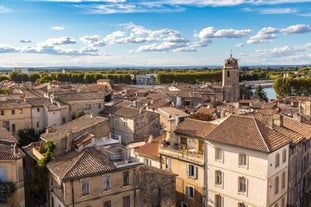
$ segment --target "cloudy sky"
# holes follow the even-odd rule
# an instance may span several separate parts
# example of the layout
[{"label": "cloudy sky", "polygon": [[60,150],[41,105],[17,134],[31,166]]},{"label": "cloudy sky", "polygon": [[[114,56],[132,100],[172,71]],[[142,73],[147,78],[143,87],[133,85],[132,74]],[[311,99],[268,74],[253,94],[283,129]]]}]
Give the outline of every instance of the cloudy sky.
[{"label": "cloudy sky", "polygon": [[199,66],[222,65],[225,58],[230,56],[232,50],[232,56],[239,59],[240,66],[254,65],[305,64],[311,64],[311,0],[0,0],[0,67],[62,66],[96,66],[100,67],[119,66]]}]

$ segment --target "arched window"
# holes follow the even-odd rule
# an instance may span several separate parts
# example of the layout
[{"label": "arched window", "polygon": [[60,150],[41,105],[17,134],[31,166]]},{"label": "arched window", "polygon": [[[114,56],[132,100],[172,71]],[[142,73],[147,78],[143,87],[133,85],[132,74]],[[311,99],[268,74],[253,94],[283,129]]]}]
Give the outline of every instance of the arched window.
[{"label": "arched window", "polygon": [[278,152],[275,157],[275,167],[278,167],[280,162],[280,155]]},{"label": "arched window", "polygon": [[285,148],[282,153],[282,159],[283,163],[286,162],[287,158],[287,152]]}]

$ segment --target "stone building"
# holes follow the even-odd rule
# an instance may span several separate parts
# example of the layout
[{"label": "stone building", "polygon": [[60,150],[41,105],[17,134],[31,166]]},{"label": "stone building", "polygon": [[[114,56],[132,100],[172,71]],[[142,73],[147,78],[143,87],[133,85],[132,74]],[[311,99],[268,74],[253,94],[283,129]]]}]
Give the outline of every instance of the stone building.
[{"label": "stone building", "polygon": [[23,171],[23,159],[25,155],[22,150],[17,147],[17,141],[15,137],[11,135],[11,133],[7,131],[7,129],[0,127],[0,182],[3,183],[11,182],[16,186],[16,191],[8,197],[0,197],[0,206],[5,206],[7,205],[11,207],[24,207],[25,205],[24,180]]},{"label": "stone building", "polygon": [[230,58],[224,60],[224,66],[222,70],[222,85],[224,97],[223,95],[223,101],[230,102],[238,102],[240,99],[240,95],[239,76],[239,70],[238,63],[237,59],[233,58],[231,54]]},{"label": "stone building", "polygon": [[253,207],[257,206],[278,207],[276,206],[284,207],[288,204],[288,180],[292,178],[288,175],[289,157],[289,146],[291,138],[267,126],[262,122],[252,117],[231,115],[205,137],[205,169],[206,195],[205,206],[223,207],[226,206],[244,206]]}]

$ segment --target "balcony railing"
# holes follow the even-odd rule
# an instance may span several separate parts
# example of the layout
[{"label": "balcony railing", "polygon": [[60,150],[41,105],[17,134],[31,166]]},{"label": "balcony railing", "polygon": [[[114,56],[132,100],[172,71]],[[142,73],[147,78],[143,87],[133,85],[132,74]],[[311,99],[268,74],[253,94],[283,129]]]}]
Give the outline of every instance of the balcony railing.
[{"label": "balcony railing", "polygon": [[201,152],[196,151],[198,150],[193,149],[189,149],[173,146],[162,144],[161,144],[159,148],[159,154],[165,155],[171,157],[172,157],[186,161],[186,162],[189,161],[197,164],[204,165],[204,154]]}]

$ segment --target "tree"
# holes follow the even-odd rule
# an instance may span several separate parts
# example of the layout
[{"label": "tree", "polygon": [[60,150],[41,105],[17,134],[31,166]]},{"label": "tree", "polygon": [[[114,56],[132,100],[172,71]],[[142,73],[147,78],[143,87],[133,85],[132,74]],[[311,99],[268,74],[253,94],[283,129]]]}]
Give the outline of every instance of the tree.
[{"label": "tree", "polygon": [[85,113],[84,111],[79,111],[81,112],[75,112],[77,113],[73,114],[71,118],[73,119],[71,120],[73,120],[82,116],[86,114]]},{"label": "tree", "polygon": [[26,128],[28,129],[24,129],[18,130],[18,134],[19,140],[18,138],[19,143],[19,147],[26,146],[33,142],[38,141],[39,141],[41,132],[36,132],[35,129],[31,128]]},{"label": "tree", "polygon": [[256,89],[254,93],[254,95],[262,100],[266,101],[267,103],[268,99],[266,93],[263,89],[261,85],[259,85]]}]

